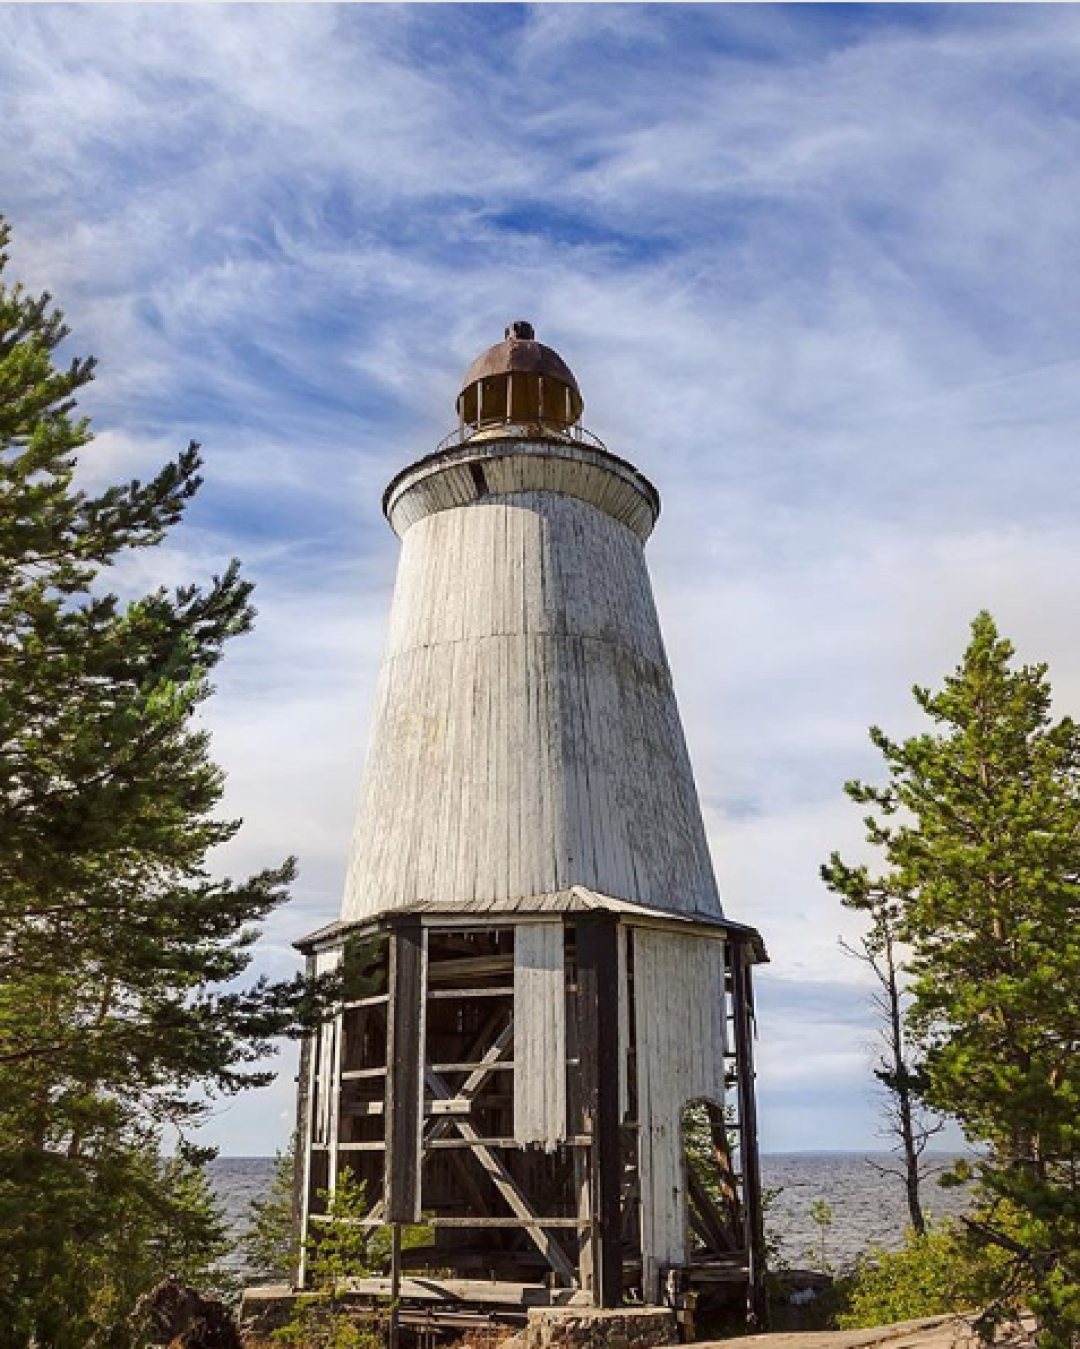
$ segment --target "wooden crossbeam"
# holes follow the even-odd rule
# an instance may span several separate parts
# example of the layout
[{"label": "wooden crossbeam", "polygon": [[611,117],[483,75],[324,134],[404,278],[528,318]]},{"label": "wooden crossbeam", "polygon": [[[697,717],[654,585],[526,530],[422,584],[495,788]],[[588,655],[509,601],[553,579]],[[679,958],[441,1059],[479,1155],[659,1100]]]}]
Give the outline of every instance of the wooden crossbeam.
[{"label": "wooden crossbeam", "polygon": [[[475,1095],[498,1066],[511,1045],[513,1038],[513,1019],[511,1014],[506,1024],[479,1060],[476,1067],[455,1095],[457,1099],[463,1100]],[[429,1154],[426,1150],[426,1144],[443,1137],[450,1131],[451,1124],[446,1116],[438,1116],[428,1127],[424,1137],[420,1163],[422,1167]],[[502,1018],[503,1013],[495,1013],[489,1020],[479,1040],[480,1045]],[[385,1202],[381,1199],[371,1210],[368,1216],[371,1221],[383,1219],[385,1212]],[[444,1087],[442,1098],[446,1099],[452,1094]],[[478,1047],[473,1049],[473,1055],[480,1052]]]},{"label": "wooden crossbeam", "polygon": [[[484,1141],[470,1122],[462,1118],[442,1117],[436,1125],[445,1124],[446,1128],[456,1128],[468,1143],[483,1168],[511,1210],[522,1222],[525,1230],[546,1259],[567,1284],[573,1286],[576,1282],[576,1271],[562,1249],[543,1228],[521,1189],[503,1162]],[[450,1097],[450,1090],[439,1075],[429,1068],[425,1072],[425,1080],[433,1095]]]}]

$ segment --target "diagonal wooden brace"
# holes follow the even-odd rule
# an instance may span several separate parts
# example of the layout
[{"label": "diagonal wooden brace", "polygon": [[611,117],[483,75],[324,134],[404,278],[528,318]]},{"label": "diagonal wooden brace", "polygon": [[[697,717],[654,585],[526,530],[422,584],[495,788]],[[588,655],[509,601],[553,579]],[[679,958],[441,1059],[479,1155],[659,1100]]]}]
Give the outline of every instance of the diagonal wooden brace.
[{"label": "diagonal wooden brace", "polygon": [[[524,1194],[502,1161],[490,1147],[480,1142],[480,1136],[470,1122],[460,1118],[444,1116],[437,1118],[426,1141],[434,1137],[437,1130],[445,1132],[454,1127],[470,1145],[478,1160],[512,1211],[522,1222],[525,1230],[546,1259],[568,1286],[577,1286],[576,1271],[558,1243],[543,1229],[542,1223],[530,1206]],[[433,1095],[441,1099],[449,1098],[452,1093],[439,1074],[427,1067],[425,1071],[425,1080]],[[469,1080],[481,1077],[482,1069],[477,1069]],[[491,1061],[496,1062],[500,1054],[495,1054]],[[471,1089],[478,1089],[479,1081]],[[495,1044],[489,1054],[497,1049]],[[457,1094],[464,1095],[464,1088]]]}]

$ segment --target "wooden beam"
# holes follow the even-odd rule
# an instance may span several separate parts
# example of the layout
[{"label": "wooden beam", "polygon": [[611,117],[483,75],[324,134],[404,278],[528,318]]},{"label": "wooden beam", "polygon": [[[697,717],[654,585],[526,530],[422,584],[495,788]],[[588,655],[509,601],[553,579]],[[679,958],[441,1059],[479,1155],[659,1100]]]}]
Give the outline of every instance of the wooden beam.
[{"label": "wooden beam", "polygon": [[351,1010],[367,1008],[386,1004],[389,1000],[389,994],[379,994],[357,999],[346,1001],[341,1004],[342,1010]]},{"label": "wooden beam", "polygon": [[474,1154],[516,1217],[524,1220],[524,1227],[535,1244],[567,1286],[577,1286],[577,1275],[574,1267],[561,1248],[540,1225],[523,1192],[502,1161],[491,1148],[484,1145],[474,1127],[465,1120],[456,1120],[455,1125],[466,1139],[472,1142]]},{"label": "wooden beam", "polygon": [[430,961],[428,970],[429,987],[433,988],[452,980],[456,981],[513,974],[513,957],[509,955],[480,955]]},{"label": "wooden beam", "polygon": [[479,1068],[486,1067],[487,1072],[502,1072],[515,1070],[515,1061],[505,1059],[485,1065],[478,1061],[448,1062],[431,1064],[432,1069],[440,1074],[447,1073],[472,1072]]},{"label": "wooden beam", "polygon": [[456,1000],[480,998],[512,997],[515,989],[511,985],[493,987],[441,989],[433,989],[429,991],[428,996],[430,1000]]},{"label": "wooden beam", "polygon": [[417,917],[396,922],[390,937],[390,990],[386,1101],[386,1220],[390,1223],[414,1223],[420,1220],[420,1166],[423,1113],[422,1059],[423,1055],[426,935]]},{"label": "wooden beam", "polygon": [[332,1063],[328,1081],[322,1074],[324,1066],[320,1065],[319,1091],[326,1094],[330,1102],[328,1192],[331,1200],[336,1193],[339,1164],[339,1149],[341,1130],[341,1077],[343,1057],[344,1014],[339,1011],[333,1020]]},{"label": "wooden beam", "polygon": [[[422,1226],[434,1228],[503,1228],[512,1230],[534,1225],[556,1229],[576,1229],[588,1225],[575,1218],[546,1218],[542,1217],[525,1219],[479,1215],[472,1217],[437,1217],[425,1216]],[[381,1219],[369,1217],[360,1219],[346,1218],[331,1218],[327,1215],[312,1215],[312,1222],[339,1222],[343,1225],[364,1228],[381,1228],[387,1226]]]},{"label": "wooden beam", "polygon": [[[487,1146],[505,1150],[527,1151],[530,1145],[520,1143],[516,1138],[503,1136],[481,1137],[477,1141]],[[426,1138],[424,1146],[433,1150],[449,1150],[473,1147],[473,1143],[461,1138],[444,1138],[436,1139]],[[560,1146],[582,1149],[592,1147],[594,1141],[591,1135],[567,1137]],[[451,1115],[440,1118],[453,1118]]]},{"label": "wooden beam", "polygon": [[590,1204],[593,1221],[592,1248],[593,1298],[598,1307],[616,1307],[622,1302],[622,1233],[621,1192],[622,1167],[619,1110],[619,1070],[620,1066],[617,925],[612,915],[598,915],[576,921],[579,1023],[579,1050],[585,1126],[593,1141],[590,1171]]},{"label": "wooden beam", "polygon": [[[295,1274],[298,1286],[303,1288],[306,1275],[306,1243],[311,1195],[311,1158],[313,1135],[312,1114],[315,1102],[318,1031],[310,1031],[304,1037],[302,1043],[298,1079],[296,1142],[292,1204],[292,1232],[298,1254],[297,1268]],[[309,955],[306,960],[306,973],[309,980],[315,977],[315,956]]]},{"label": "wooden beam", "polygon": [[[475,1094],[495,1069],[501,1056],[506,1053],[513,1040],[512,1014],[507,1023],[497,1035],[494,1041],[483,1054],[477,1066],[457,1093],[460,1098]],[[420,1169],[431,1154],[426,1148],[429,1142],[444,1136],[451,1128],[446,1116],[432,1120],[422,1141]],[[487,1021],[471,1050],[473,1054],[480,1052],[480,1048],[491,1034],[504,1014],[496,1011]],[[385,1200],[381,1200],[370,1210],[369,1219],[383,1221],[386,1210]],[[451,1151],[450,1157],[460,1171],[460,1159]]]},{"label": "wooden beam", "polygon": [[748,1322],[752,1331],[768,1330],[768,1304],[765,1281],[766,1270],[756,1109],[755,1076],[753,1049],[751,963],[749,946],[743,941],[730,940],[729,947],[732,975],[733,1018],[739,1115],[740,1169],[742,1175],[746,1245],[749,1259]]},{"label": "wooden beam", "polygon": [[691,1217],[708,1249],[715,1255],[729,1254],[736,1249],[736,1238],[713,1203],[706,1188],[691,1165],[688,1161],[686,1171]]}]

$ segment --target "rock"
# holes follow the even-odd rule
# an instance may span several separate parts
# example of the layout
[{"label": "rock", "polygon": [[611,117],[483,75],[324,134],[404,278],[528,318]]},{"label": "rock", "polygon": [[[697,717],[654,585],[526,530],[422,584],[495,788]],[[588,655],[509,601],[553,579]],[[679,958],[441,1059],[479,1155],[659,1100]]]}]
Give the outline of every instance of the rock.
[{"label": "rock", "polygon": [[174,1278],[166,1278],[138,1300],[131,1317],[132,1323],[151,1336],[154,1343],[170,1345],[170,1349],[243,1349],[236,1323],[227,1307],[219,1300],[205,1298],[195,1290],[187,1287]]},{"label": "rock", "polygon": [[653,1307],[624,1307],[612,1309],[598,1309],[583,1307],[541,1307],[529,1309],[527,1326],[514,1337],[515,1344],[524,1349],[652,1349],[677,1342],[677,1331],[674,1313],[668,1309]]}]

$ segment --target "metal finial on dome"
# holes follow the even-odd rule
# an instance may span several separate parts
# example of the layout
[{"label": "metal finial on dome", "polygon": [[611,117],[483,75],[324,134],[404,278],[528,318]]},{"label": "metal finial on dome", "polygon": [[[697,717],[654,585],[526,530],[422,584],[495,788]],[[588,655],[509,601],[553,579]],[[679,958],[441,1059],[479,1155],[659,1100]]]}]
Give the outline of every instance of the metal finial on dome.
[{"label": "metal finial on dome", "polygon": [[504,339],[475,360],[466,372],[456,404],[462,430],[472,426],[474,433],[509,425],[549,428],[561,432],[578,422],[585,407],[575,376],[557,352],[536,340],[534,326],[526,320],[514,320],[506,326]]}]

